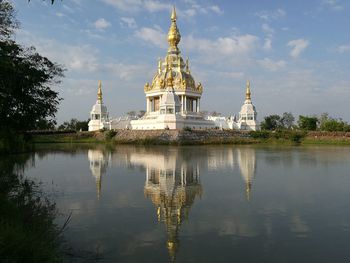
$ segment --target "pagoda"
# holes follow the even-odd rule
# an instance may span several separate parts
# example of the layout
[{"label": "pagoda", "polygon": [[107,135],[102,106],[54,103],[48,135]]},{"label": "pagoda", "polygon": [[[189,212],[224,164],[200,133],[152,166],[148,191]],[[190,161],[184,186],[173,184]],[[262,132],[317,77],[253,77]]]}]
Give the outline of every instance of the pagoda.
[{"label": "pagoda", "polygon": [[184,60],[178,47],[181,37],[176,21],[177,17],[175,7],[173,7],[171,18],[171,23],[168,35],[168,49],[167,54],[163,60],[159,59],[158,64],[158,68],[151,82],[144,85],[144,90],[146,97],[146,112],[143,118],[131,121],[132,129],[152,130],[155,129],[180,129],[187,127],[194,129],[205,129],[214,127],[214,123],[203,118],[200,109],[200,104],[201,96],[203,92],[203,88],[201,82],[196,82],[191,74],[189,63],[189,59]]}]

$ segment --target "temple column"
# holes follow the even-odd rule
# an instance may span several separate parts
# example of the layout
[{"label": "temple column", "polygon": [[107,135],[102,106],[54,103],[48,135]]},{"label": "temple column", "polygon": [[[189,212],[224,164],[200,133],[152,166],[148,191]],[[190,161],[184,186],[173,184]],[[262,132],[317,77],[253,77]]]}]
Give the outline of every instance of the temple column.
[{"label": "temple column", "polygon": [[200,98],[198,98],[197,103],[198,103],[197,106],[197,112],[200,112]]},{"label": "temple column", "polygon": [[149,97],[147,97],[146,100],[146,111],[148,114],[149,110]]},{"label": "temple column", "polygon": [[187,98],[188,97],[184,96],[184,102],[185,100],[184,106],[185,104],[185,109],[183,110],[187,111]]},{"label": "temple column", "polygon": [[184,109],[184,95],[182,95],[181,98],[181,105],[182,103],[181,109],[183,110],[181,110],[183,113]]}]

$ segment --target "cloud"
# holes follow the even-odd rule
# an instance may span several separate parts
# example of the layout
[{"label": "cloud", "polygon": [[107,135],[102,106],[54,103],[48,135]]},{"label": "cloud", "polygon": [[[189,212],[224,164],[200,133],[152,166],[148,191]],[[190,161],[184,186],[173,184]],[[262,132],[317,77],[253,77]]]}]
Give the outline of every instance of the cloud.
[{"label": "cloud", "polygon": [[139,11],[142,5],[142,1],[140,0],[103,0],[103,2],[116,8],[123,11]]},{"label": "cloud", "polygon": [[286,12],[282,9],[276,9],[278,10],[268,11],[265,10],[261,11],[255,13],[255,16],[259,17],[259,18],[267,21],[272,20],[276,20],[282,18],[286,16]]},{"label": "cloud", "polygon": [[344,7],[342,5],[341,6],[337,0],[324,0],[323,3],[323,5],[325,5],[329,8],[334,11],[340,11],[344,10]]},{"label": "cloud", "polygon": [[66,15],[60,12],[56,12],[55,14],[56,16],[61,18],[62,17],[66,16]]},{"label": "cloud", "polygon": [[95,28],[99,30],[103,30],[111,26],[111,23],[104,19],[104,18],[100,18],[94,22],[94,24]]},{"label": "cloud", "polygon": [[221,10],[219,6],[215,5],[209,7],[210,9],[211,10],[215,13],[219,14],[223,14],[223,10]]},{"label": "cloud", "polygon": [[98,68],[98,64],[97,60],[98,54],[98,50],[88,45],[71,45],[63,43],[60,43],[52,39],[38,37],[24,30],[20,30],[17,35],[20,42],[24,43],[25,45],[30,46],[34,45],[39,53],[60,64],[63,64],[69,71],[88,72],[95,72]]},{"label": "cloud", "polygon": [[341,45],[337,47],[336,50],[339,54],[340,53],[350,52],[350,45]]},{"label": "cloud", "polygon": [[210,39],[200,38],[196,38],[191,35],[183,38],[182,44],[186,50],[201,52],[206,52],[219,55],[242,55],[246,54],[255,49],[257,45],[258,37],[253,35],[247,34],[246,35],[242,35],[227,37],[220,37],[214,40]]},{"label": "cloud", "polygon": [[104,66],[105,69],[110,71],[114,74],[118,76],[120,80],[128,80],[135,79],[135,76],[141,76],[143,80],[144,79],[149,75],[150,68],[148,65],[140,64],[134,64],[114,63],[109,63],[105,65]]},{"label": "cloud", "polygon": [[167,3],[163,3],[159,1],[154,1],[148,0],[143,2],[145,9],[150,12],[156,12],[168,10],[171,10],[172,6],[172,5]]},{"label": "cloud", "polygon": [[137,28],[137,24],[134,18],[130,17],[121,17],[122,25],[125,25],[129,28]]},{"label": "cloud", "polygon": [[297,40],[292,40],[288,42],[287,46],[290,47],[292,47],[292,49],[290,53],[290,56],[294,57],[292,58],[297,58],[309,45],[309,41],[304,39],[295,39]]},{"label": "cloud", "polygon": [[[169,13],[172,8],[172,4],[166,2],[154,0],[102,0],[103,2],[116,8],[122,11],[133,12],[146,11],[152,13],[163,11],[168,11]],[[197,1],[186,1],[185,3],[190,6],[186,9],[181,9],[177,8],[177,14],[181,17],[192,17],[198,14],[206,14],[210,12],[217,14],[223,14],[223,10],[219,6],[215,5],[204,6],[197,3]]]},{"label": "cloud", "polygon": [[136,31],[135,34],[136,37],[141,39],[154,45],[161,48],[167,48],[166,35],[159,27],[152,28],[146,27],[142,27],[142,28]]},{"label": "cloud", "polygon": [[170,11],[172,7],[172,5],[171,4],[153,0],[103,0],[103,2],[123,11],[133,12],[138,11],[145,10],[149,12],[157,12],[166,10]]},{"label": "cloud", "polygon": [[227,78],[234,79],[242,79],[244,77],[244,73],[242,72],[219,72],[219,75]]},{"label": "cloud", "polygon": [[263,32],[267,34],[268,35],[272,36],[274,33],[275,32],[273,28],[271,28],[267,23],[263,23],[265,24],[262,24],[262,28]]},{"label": "cloud", "polygon": [[287,63],[283,60],[274,61],[268,58],[264,58],[263,60],[258,60],[258,63],[264,68],[270,71],[277,71],[285,67]]},{"label": "cloud", "polygon": [[265,41],[263,47],[264,50],[268,51],[272,49],[272,40],[269,38],[265,38]]}]

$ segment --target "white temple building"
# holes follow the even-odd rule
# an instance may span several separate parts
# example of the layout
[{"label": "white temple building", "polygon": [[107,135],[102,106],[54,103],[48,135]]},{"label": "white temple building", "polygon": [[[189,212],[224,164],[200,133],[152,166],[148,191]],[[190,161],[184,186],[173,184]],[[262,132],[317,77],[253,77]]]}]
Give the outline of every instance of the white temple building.
[{"label": "white temple building", "polygon": [[144,130],[163,129],[181,129],[188,126],[192,129],[206,129],[215,127],[213,122],[205,119],[200,112],[200,102],[203,88],[200,82],[196,83],[190,72],[189,60],[184,61],[179,50],[178,45],[181,39],[181,36],[176,23],[177,18],[175,8],[174,8],[171,15],[171,25],[168,34],[168,41],[169,45],[167,54],[163,60],[159,59],[157,71],[151,83],[146,83],[144,87],[144,91],[146,95],[146,113],[141,119],[131,121],[131,125],[132,129]]},{"label": "white temple building", "polygon": [[102,93],[101,82],[99,82],[98,95],[98,99],[90,114],[89,131],[96,131],[104,128],[109,129],[159,130],[170,129],[183,129],[187,127],[195,130],[208,129],[225,129],[248,130],[255,130],[260,129],[257,120],[257,111],[251,100],[250,82],[247,80],[246,91],[246,98],[239,114],[238,121],[235,115],[227,117],[217,116],[204,116],[201,110],[201,98],[203,91],[203,87],[201,83],[195,81],[191,73],[188,58],[185,62],[178,47],[181,37],[176,22],[177,18],[174,6],[171,16],[171,25],[168,34],[168,41],[169,45],[167,54],[163,60],[159,58],[157,71],[154,76],[151,83],[145,83],[144,90],[146,97],[146,113],[141,118],[125,117],[109,120],[107,109],[102,102]]},{"label": "white temple building", "polygon": [[97,100],[90,113],[90,120],[88,124],[89,130],[89,131],[93,131],[100,130],[106,128],[106,129],[110,128],[109,125],[109,118],[107,108],[103,103],[102,94],[102,84],[100,80],[98,83],[98,87]]}]

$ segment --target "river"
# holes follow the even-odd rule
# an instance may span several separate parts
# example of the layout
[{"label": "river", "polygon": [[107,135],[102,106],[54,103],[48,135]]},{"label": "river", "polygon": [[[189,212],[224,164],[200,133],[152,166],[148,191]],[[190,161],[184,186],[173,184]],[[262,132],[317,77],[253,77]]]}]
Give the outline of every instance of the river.
[{"label": "river", "polygon": [[[304,262],[349,262],[350,252],[350,147],[312,146],[306,147],[218,146],[131,146],[77,145],[73,146],[57,144],[40,146],[24,172],[27,176],[43,183],[46,192],[50,193],[61,213],[73,215],[64,236],[69,244],[80,253],[97,255],[98,262]],[[94,262],[95,257],[83,260]]]}]

